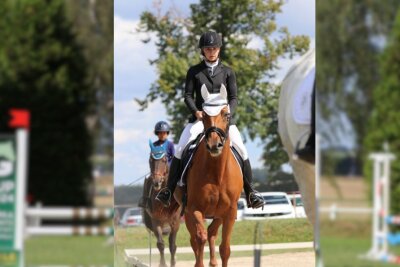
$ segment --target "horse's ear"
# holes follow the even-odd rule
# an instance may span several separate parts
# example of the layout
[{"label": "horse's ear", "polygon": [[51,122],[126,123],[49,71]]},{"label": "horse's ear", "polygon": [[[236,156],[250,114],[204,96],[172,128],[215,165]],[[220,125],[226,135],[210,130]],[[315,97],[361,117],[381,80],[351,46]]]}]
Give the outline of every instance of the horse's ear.
[{"label": "horse's ear", "polygon": [[149,139],[149,145],[152,151],[154,149],[154,145],[152,141]]},{"label": "horse's ear", "polygon": [[201,94],[203,99],[206,100],[208,99],[209,95],[209,93],[206,86],[205,85],[204,83],[201,88]]},{"label": "horse's ear", "polygon": [[227,99],[227,91],[225,86],[223,85],[225,84],[221,84],[220,93],[220,94],[223,99]]}]

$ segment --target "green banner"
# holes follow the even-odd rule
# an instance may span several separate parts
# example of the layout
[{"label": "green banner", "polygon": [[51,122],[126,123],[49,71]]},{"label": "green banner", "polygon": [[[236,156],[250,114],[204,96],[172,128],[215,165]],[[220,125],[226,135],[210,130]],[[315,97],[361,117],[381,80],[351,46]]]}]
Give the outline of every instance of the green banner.
[{"label": "green banner", "polygon": [[9,136],[0,136],[0,266],[19,266],[19,256],[20,252],[16,249],[16,239],[17,202],[17,190],[18,184],[17,184],[16,161],[16,150],[15,137],[11,135]]}]

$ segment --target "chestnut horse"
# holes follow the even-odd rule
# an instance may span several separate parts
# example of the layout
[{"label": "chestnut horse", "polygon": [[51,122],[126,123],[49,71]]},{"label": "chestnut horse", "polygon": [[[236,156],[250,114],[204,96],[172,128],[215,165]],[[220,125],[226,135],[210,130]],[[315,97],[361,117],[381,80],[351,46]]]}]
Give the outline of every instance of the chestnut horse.
[{"label": "chestnut horse", "polygon": [[174,267],[176,263],[175,256],[177,247],[176,244],[176,238],[180,225],[180,208],[178,204],[175,200],[171,200],[171,205],[166,209],[159,201],[155,201],[155,197],[161,188],[165,187],[167,182],[169,168],[165,148],[162,146],[154,146],[150,140],[151,153],[149,161],[151,172],[149,180],[144,184],[149,187],[150,205],[143,211],[143,217],[146,227],[151,231],[152,231],[157,239],[157,244],[160,254],[160,267],[167,267],[164,256],[164,246],[163,235],[169,234],[169,247],[171,255],[171,267]]},{"label": "chestnut horse", "polygon": [[[217,266],[217,262],[215,252],[215,240],[217,236],[219,226],[222,225],[222,240],[219,247],[219,251],[222,261],[222,266],[226,267],[230,254],[230,242],[231,234],[237,213],[237,205],[243,186],[243,179],[241,170],[238,163],[232,153],[230,148],[229,129],[229,122],[230,116],[226,89],[222,84],[220,94],[209,94],[204,84],[201,90],[202,96],[205,101],[203,108],[203,122],[205,131],[205,135],[193,157],[192,166],[188,171],[187,176],[187,205],[185,211],[185,220],[187,228],[190,233],[190,242],[196,258],[195,267],[203,267],[204,246],[208,239],[210,250],[210,266]],[[204,218],[212,218],[213,220],[206,231],[204,224]]]}]

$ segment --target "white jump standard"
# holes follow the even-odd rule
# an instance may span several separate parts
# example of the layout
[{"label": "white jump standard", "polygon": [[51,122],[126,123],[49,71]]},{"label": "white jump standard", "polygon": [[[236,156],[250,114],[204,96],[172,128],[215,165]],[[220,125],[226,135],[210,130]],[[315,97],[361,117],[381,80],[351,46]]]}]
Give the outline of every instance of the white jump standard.
[{"label": "white jump standard", "polygon": [[374,161],[373,171],[374,169],[373,178],[373,191],[372,234],[372,247],[364,258],[380,261],[400,264],[400,256],[390,254],[388,250],[389,245],[396,245],[400,244],[400,234],[394,234],[389,232],[389,225],[394,224],[400,225],[400,216],[393,216],[389,214],[390,210],[390,162],[396,158],[392,153],[373,153],[368,157]]}]

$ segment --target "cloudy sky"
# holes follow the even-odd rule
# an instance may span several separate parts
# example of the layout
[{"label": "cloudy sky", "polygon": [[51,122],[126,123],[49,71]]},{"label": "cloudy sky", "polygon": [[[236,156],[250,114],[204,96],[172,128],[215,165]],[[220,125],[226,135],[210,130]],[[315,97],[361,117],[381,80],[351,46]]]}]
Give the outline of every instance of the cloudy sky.
[{"label": "cloudy sky", "polygon": [[[115,185],[129,184],[135,181],[142,183],[140,177],[148,173],[148,158],[149,152],[148,139],[156,140],[153,131],[154,123],[160,120],[168,120],[164,107],[158,102],[152,103],[144,112],[140,112],[133,98],[144,98],[148,92],[151,84],[156,78],[156,73],[153,67],[149,65],[148,60],[156,58],[156,47],[151,43],[143,44],[140,40],[146,38],[147,34],[139,34],[135,32],[142,12],[148,10],[152,10],[153,5],[151,0],[142,1],[122,0],[114,0],[114,103],[114,181]],[[313,47],[315,47],[315,0],[288,0],[283,8],[282,13],[277,16],[277,22],[279,26],[287,26],[291,34],[304,34],[311,38]],[[262,146],[260,140],[246,143],[253,167],[262,167],[261,157],[262,153]],[[199,2],[194,0],[186,1],[165,1],[162,7],[166,9],[172,5],[178,8],[183,15],[189,15],[189,4]],[[277,82],[281,81],[288,69],[298,58],[292,60],[284,59],[280,61],[281,70],[277,76]]]}]

